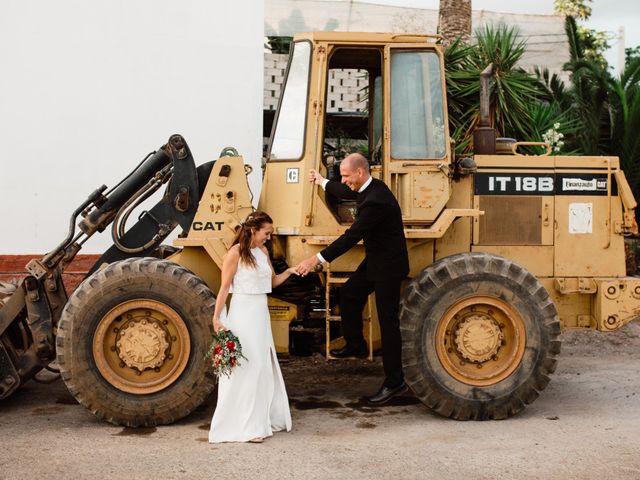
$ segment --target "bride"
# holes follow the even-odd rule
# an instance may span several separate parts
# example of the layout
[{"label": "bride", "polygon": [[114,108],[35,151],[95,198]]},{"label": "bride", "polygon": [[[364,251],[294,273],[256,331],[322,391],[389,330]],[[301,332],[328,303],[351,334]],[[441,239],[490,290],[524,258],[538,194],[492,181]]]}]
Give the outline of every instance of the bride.
[{"label": "bride", "polygon": [[[261,442],[275,431],[291,430],[291,419],[287,394],[275,351],[272,335],[266,294],[282,283],[291,275],[296,273],[293,267],[275,276],[265,244],[273,232],[273,221],[265,212],[256,211],[249,215],[239,229],[233,244],[224,258],[220,290],[217,297],[213,319],[214,330],[229,329],[238,337],[246,360],[233,369],[230,377],[220,376],[218,386],[218,398],[209,433],[209,442]],[[229,293],[233,293],[228,314],[224,319],[225,304]]]}]

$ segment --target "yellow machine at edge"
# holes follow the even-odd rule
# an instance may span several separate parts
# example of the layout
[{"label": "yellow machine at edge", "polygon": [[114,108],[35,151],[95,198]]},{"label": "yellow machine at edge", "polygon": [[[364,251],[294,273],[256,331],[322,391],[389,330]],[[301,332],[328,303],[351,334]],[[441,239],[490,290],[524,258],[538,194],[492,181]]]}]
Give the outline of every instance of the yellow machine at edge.
[{"label": "yellow machine at edge", "polygon": [[[455,159],[448,125],[443,52],[436,36],[331,32],[296,35],[263,168],[263,179],[258,206],[275,220],[270,252],[275,268],[294,265],[330,244],[353,223],[354,202],[332,198],[307,179],[310,168],[337,180],[340,160],[355,148],[368,154],[372,175],[387,184],[401,205],[411,269],[403,288],[400,312],[405,378],[415,394],[427,407],[451,419],[501,419],[515,414],[538,397],[556,368],[562,328],[583,328],[606,332],[618,329],[640,315],[640,279],[626,273],[625,238],[638,233],[635,217],[636,204],[617,157],[554,156],[545,144],[541,155],[524,155],[532,143],[497,138],[488,119],[487,98],[482,99],[483,116],[474,137],[475,156]],[[71,393],[98,416],[115,423],[133,426],[169,423],[190,413],[213,389],[203,358],[209,336],[211,311],[219,285],[223,257],[232,244],[236,226],[254,209],[247,179],[251,169],[234,149],[226,149],[206,173],[199,169],[199,191],[196,199],[172,187],[174,207],[189,205],[193,212],[181,235],[160,255],[123,255],[115,261],[102,262],[53,316],[52,335],[57,336],[56,358]],[[268,297],[277,352],[292,353],[301,348],[319,348],[329,358],[329,347],[341,343],[337,300],[341,286],[363,259],[364,249],[360,244],[307,279],[292,279]],[[332,99],[344,86],[345,74],[364,82],[358,112],[337,111]],[[381,343],[374,300],[365,307],[365,333],[371,356]],[[44,279],[60,272],[44,262],[31,273]],[[175,167],[185,146],[167,144]]]}]

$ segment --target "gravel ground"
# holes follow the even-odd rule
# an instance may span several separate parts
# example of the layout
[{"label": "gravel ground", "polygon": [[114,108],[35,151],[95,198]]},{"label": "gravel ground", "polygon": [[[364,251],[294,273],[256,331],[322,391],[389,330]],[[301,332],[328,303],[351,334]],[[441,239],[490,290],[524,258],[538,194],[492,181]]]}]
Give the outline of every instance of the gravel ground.
[{"label": "gravel ground", "polygon": [[135,430],[102,423],[74,401],[60,380],[46,386],[32,382],[16,394],[0,403],[0,479],[108,478],[113,479],[233,478],[322,479],[410,479],[585,478],[640,479],[640,321],[614,333],[566,332],[558,370],[542,396],[518,416],[504,421],[456,422],[436,416],[410,395],[397,398],[391,405],[377,408],[366,407],[359,398],[376,390],[382,371],[379,358],[372,363],[365,361],[326,362],[319,356],[281,360],[292,408],[293,430],[289,433],[279,433],[262,444],[207,444],[207,435],[216,394],[189,417],[171,426]]}]

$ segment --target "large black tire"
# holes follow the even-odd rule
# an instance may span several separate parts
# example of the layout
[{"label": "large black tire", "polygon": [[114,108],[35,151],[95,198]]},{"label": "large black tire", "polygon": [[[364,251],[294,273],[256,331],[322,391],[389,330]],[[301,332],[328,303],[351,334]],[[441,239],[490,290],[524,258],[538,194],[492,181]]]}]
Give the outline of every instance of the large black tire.
[{"label": "large black tire", "polygon": [[428,267],[410,283],[403,296],[400,312],[403,351],[403,366],[407,383],[424,404],[443,416],[459,420],[503,419],[513,415],[535,400],[548,383],[550,374],[555,370],[560,349],[560,324],[556,309],[546,290],[536,278],[521,266],[505,258],[485,253],[464,253],[442,259]]},{"label": "large black tire", "polygon": [[136,427],[171,423],[187,415],[202,403],[216,385],[208,371],[205,356],[211,336],[211,319],[216,299],[209,288],[195,275],[181,266],[168,261],[149,258],[133,258],[113,263],[89,276],[71,296],[62,314],[57,335],[57,358],[62,377],[72,395],[99,418],[115,424]]}]

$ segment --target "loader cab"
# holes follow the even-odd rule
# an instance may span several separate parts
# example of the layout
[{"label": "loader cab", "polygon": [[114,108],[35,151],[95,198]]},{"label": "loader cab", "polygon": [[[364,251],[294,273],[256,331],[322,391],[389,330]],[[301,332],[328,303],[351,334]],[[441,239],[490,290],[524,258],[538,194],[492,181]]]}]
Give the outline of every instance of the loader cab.
[{"label": "loader cab", "polygon": [[360,152],[369,159],[373,176],[384,181],[398,198],[406,225],[432,224],[447,203],[450,193],[448,171],[451,158],[446,110],[443,60],[440,46],[426,41],[426,37],[410,35],[372,34],[322,32],[299,35],[293,43],[287,75],[275,120],[268,152],[261,206],[272,213],[273,194],[287,197],[287,208],[275,213],[275,224],[311,226],[316,219],[314,232],[328,224],[347,225],[353,221],[353,202],[327,198],[321,189],[314,189],[306,182],[309,169],[318,169],[328,178],[339,179],[339,163],[351,152]]}]

